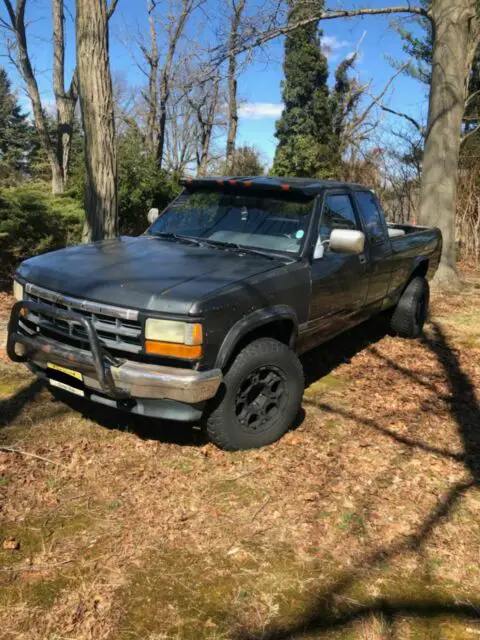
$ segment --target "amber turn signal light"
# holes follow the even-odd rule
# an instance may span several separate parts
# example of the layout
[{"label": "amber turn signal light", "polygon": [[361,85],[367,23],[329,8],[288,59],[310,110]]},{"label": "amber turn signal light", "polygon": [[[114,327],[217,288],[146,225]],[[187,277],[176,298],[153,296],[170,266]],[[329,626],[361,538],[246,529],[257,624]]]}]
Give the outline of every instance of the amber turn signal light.
[{"label": "amber turn signal light", "polygon": [[146,353],[153,355],[170,357],[193,360],[198,359],[202,356],[202,345],[196,345],[193,346],[175,343],[164,342],[152,340],[145,340],[145,349]]}]

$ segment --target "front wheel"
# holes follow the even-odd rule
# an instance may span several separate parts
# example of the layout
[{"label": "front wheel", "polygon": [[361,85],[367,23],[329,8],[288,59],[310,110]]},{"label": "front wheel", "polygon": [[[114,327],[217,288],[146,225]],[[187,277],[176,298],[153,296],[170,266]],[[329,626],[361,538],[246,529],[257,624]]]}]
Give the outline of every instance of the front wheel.
[{"label": "front wheel", "polygon": [[430,293],[428,281],[424,277],[418,276],[411,280],[401,297],[393,314],[391,321],[391,326],[394,333],[402,337],[409,338],[416,338],[420,336],[428,316]]},{"label": "front wheel", "polygon": [[221,390],[221,400],[209,414],[206,423],[208,437],[219,447],[226,450],[238,450],[262,447],[278,440],[291,426],[300,409],[304,386],[303,368],[295,353],[283,343],[267,337],[253,341],[238,354],[224,378],[224,386]]}]

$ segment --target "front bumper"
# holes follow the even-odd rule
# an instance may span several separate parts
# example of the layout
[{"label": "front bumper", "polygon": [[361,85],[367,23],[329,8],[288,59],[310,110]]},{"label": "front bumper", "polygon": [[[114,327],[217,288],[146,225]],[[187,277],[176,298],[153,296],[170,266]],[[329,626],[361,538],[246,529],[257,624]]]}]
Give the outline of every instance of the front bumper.
[{"label": "front bumper", "polygon": [[[137,399],[166,399],[189,404],[198,404],[215,396],[222,381],[222,373],[220,369],[201,371],[163,366],[113,358],[105,351],[90,320],[83,316],[74,312],[55,308],[36,302],[22,300],[16,303],[13,307],[8,330],[7,353],[12,360],[18,362],[27,362],[44,371],[49,363],[71,368],[83,374],[84,386],[118,400]],[[82,325],[86,332],[90,346],[90,351],[77,349],[40,335],[28,335],[20,330],[21,316],[26,311],[38,312]]]}]

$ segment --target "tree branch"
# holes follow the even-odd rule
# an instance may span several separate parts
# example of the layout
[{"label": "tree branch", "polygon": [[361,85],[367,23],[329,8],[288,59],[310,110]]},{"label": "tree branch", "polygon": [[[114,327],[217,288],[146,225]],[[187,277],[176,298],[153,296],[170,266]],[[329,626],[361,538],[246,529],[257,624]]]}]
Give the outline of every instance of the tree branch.
[{"label": "tree branch", "polygon": [[371,111],[376,105],[381,106],[381,101],[394,81],[404,70],[404,66],[402,66],[388,81],[381,92],[378,96],[373,96],[372,101],[360,116],[356,120],[353,126],[352,125],[352,130],[358,129],[365,121]]},{"label": "tree branch", "polygon": [[309,25],[318,21],[342,18],[349,18],[366,16],[385,15],[389,15],[397,13],[406,13],[418,15],[426,18],[431,19],[430,11],[420,7],[408,4],[398,6],[378,8],[363,8],[348,10],[339,10],[335,11],[331,10],[317,12],[313,12],[309,17],[286,25],[282,27],[275,28],[258,35],[252,32],[246,35],[243,43],[239,45],[235,52],[238,55],[250,49],[264,44],[276,38],[292,32],[299,28]]},{"label": "tree branch", "polygon": [[465,108],[467,108],[473,101],[476,97],[480,96],[480,90],[478,90],[468,96],[466,101],[465,104]]},{"label": "tree branch", "polygon": [[12,24],[12,26],[15,30],[15,25],[16,21],[15,14],[13,7],[10,0],[4,0],[4,2]]},{"label": "tree branch", "polygon": [[403,118],[410,122],[419,132],[423,136],[425,136],[425,128],[421,125],[413,118],[407,114],[400,112],[394,110],[382,104],[379,104],[379,107],[384,111]]},{"label": "tree branch", "polygon": [[479,124],[472,130],[467,133],[463,136],[462,137],[460,141],[460,145],[463,146],[464,143],[472,136],[480,131],[480,124]]},{"label": "tree branch", "polygon": [[109,20],[112,16],[115,11],[119,0],[112,0],[111,4],[110,5],[107,9],[107,20]]}]

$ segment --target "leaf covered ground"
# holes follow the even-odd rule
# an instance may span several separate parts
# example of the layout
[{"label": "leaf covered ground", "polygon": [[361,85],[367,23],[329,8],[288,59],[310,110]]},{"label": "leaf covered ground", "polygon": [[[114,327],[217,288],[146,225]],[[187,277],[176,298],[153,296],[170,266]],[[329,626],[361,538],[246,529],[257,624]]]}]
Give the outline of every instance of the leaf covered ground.
[{"label": "leaf covered ground", "polygon": [[[461,296],[434,296],[432,315],[424,339],[412,342],[386,336],[383,319],[374,320],[309,354],[304,363],[308,382],[302,413],[293,429],[281,442],[261,450],[227,454],[206,443],[201,430],[180,425],[151,422],[56,399],[22,367],[0,356],[0,535],[0,636],[6,639],[101,640],[337,638],[382,639],[472,639],[480,637],[480,409],[477,392],[480,387],[480,274],[469,271]],[[10,298],[0,298],[0,344],[4,343]]]}]

